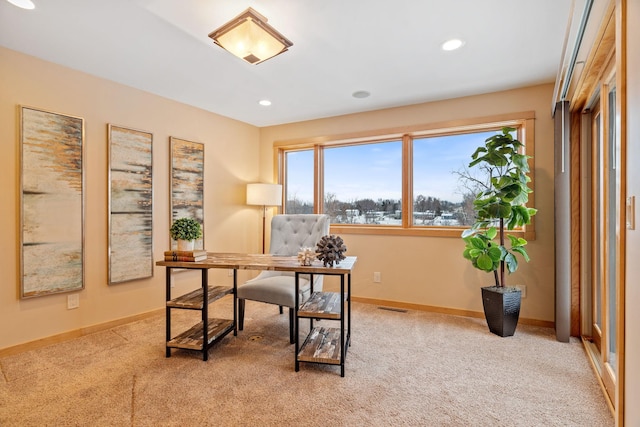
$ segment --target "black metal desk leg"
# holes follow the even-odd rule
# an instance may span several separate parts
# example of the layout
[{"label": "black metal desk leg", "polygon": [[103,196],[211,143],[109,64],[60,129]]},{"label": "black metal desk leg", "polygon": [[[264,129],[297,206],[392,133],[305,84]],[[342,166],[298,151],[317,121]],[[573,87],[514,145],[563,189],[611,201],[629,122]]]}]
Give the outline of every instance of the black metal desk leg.
[{"label": "black metal desk leg", "polygon": [[[168,343],[171,339],[171,309],[168,305],[164,305],[166,306],[166,356],[167,358],[171,356],[171,349],[168,345]],[[170,293],[171,291],[171,267],[166,267],[166,302],[170,301],[171,297]]]},{"label": "black metal desk leg", "polygon": [[347,286],[347,293],[348,311],[347,318],[348,322],[347,337],[347,346],[351,346],[351,274],[349,273],[347,277],[348,281]]},{"label": "black metal desk leg", "polygon": [[298,372],[299,370],[299,362],[298,358],[299,346],[299,338],[298,334],[299,326],[298,310],[299,306],[299,279],[300,273],[296,271],[295,274],[295,279],[294,314],[294,334],[295,350],[294,354],[295,362],[295,371]]},{"label": "black metal desk leg", "polygon": [[[314,282],[314,278],[313,274],[310,274],[310,294],[309,292],[310,297],[312,296],[314,292],[314,288],[313,284]],[[313,329],[313,323],[314,319],[310,317],[309,322],[309,326],[311,332]]]},{"label": "black metal desk leg", "polygon": [[238,328],[238,320],[237,314],[238,316],[237,308],[238,310],[237,303],[237,269],[233,269],[233,304],[234,310],[233,314],[234,324],[234,336],[237,336]]},{"label": "black metal desk leg", "polygon": [[203,321],[203,361],[208,361],[208,348],[209,350],[208,341],[208,278],[208,269],[204,268],[202,270],[203,303],[202,315]]},{"label": "black metal desk leg", "polygon": [[341,373],[341,377],[345,377],[345,363],[346,349],[345,330],[344,301],[345,289],[345,285],[344,274],[340,274],[340,290],[341,312],[340,320],[341,330],[341,352],[340,359]]}]

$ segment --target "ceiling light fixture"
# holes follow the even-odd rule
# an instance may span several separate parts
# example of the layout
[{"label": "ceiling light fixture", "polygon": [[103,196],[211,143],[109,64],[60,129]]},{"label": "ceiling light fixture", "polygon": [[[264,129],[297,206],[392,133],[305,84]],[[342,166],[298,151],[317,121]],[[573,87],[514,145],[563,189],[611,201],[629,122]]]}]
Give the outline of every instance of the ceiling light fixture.
[{"label": "ceiling light fixture", "polygon": [[248,9],[208,35],[218,45],[238,57],[252,64],[257,64],[286,51],[294,44],[267,23],[267,19],[252,8]]},{"label": "ceiling light fixture", "polygon": [[270,101],[266,99],[262,99],[264,100],[260,100],[259,103],[262,106],[270,106],[272,104],[271,101]]},{"label": "ceiling light fixture", "polygon": [[6,0],[10,3],[20,8],[30,10],[35,9],[35,4],[30,0]]},{"label": "ceiling light fixture", "polygon": [[442,50],[448,51],[452,51],[460,48],[464,45],[464,41],[463,41],[459,39],[452,39],[447,41],[442,44]]}]

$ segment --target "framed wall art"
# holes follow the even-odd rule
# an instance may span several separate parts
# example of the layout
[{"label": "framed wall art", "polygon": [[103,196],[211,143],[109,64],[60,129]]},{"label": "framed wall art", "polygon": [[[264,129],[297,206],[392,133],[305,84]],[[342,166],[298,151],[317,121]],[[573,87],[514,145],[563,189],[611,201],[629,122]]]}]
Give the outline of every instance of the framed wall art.
[{"label": "framed wall art", "polygon": [[153,276],[153,193],[152,170],[152,150],[153,134],[146,132],[108,124],[109,155],[109,260],[109,285]]},{"label": "framed wall art", "polygon": [[[204,249],[204,144],[184,140],[170,136],[170,199],[171,213],[170,220],[171,224],[177,219],[185,217],[193,218],[200,222],[203,231],[202,237],[195,242],[195,249]],[[177,242],[171,238],[171,250],[177,249]]]},{"label": "framed wall art", "polygon": [[21,298],[28,298],[64,292],[76,291],[84,288],[84,272],[83,267],[84,241],[84,119],[24,106],[19,106],[20,144],[20,209],[20,242]]}]

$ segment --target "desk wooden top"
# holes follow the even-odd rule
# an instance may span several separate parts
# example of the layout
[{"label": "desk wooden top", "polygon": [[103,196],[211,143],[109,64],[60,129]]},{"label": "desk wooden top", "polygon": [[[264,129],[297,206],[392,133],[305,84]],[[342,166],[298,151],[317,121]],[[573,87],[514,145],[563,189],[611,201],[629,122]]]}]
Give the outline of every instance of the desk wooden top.
[{"label": "desk wooden top", "polygon": [[354,255],[347,257],[338,264],[331,267],[325,267],[321,261],[315,260],[311,266],[301,266],[296,256],[277,256],[269,254],[218,253],[208,252],[206,260],[195,262],[173,261],[157,261],[155,265],[176,268],[198,269],[211,268],[222,268],[235,269],[258,270],[284,271],[319,274],[347,274],[351,272],[357,259]]}]

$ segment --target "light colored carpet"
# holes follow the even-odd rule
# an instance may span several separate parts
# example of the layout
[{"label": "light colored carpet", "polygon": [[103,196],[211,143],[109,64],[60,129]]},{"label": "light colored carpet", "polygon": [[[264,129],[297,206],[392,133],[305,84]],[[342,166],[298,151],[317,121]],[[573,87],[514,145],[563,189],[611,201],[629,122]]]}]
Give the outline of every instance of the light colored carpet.
[{"label": "light colored carpet", "polygon": [[[165,316],[157,316],[56,345],[0,359],[0,426],[289,426],[611,426],[615,425],[581,344],[576,339],[567,344],[557,342],[551,329],[520,325],[514,337],[501,338],[489,333],[484,320],[413,311],[400,313],[365,304],[353,303],[352,345],[348,352],[345,378],[340,377],[340,367],[302,363],[299,372],[294,372],[294,347],[288,343],[288,315],[279,315],[277,307],[248,301],[245,328],[236,338],[231,334],[210,350],[209,361],[203,362],[199,353],[174,350],[171,358],[165,358],[164,340]],[[196,321],[200,312],[174,310],[175,331]],[[212,305],[222,318],[231,310],[231,297]]]}]

